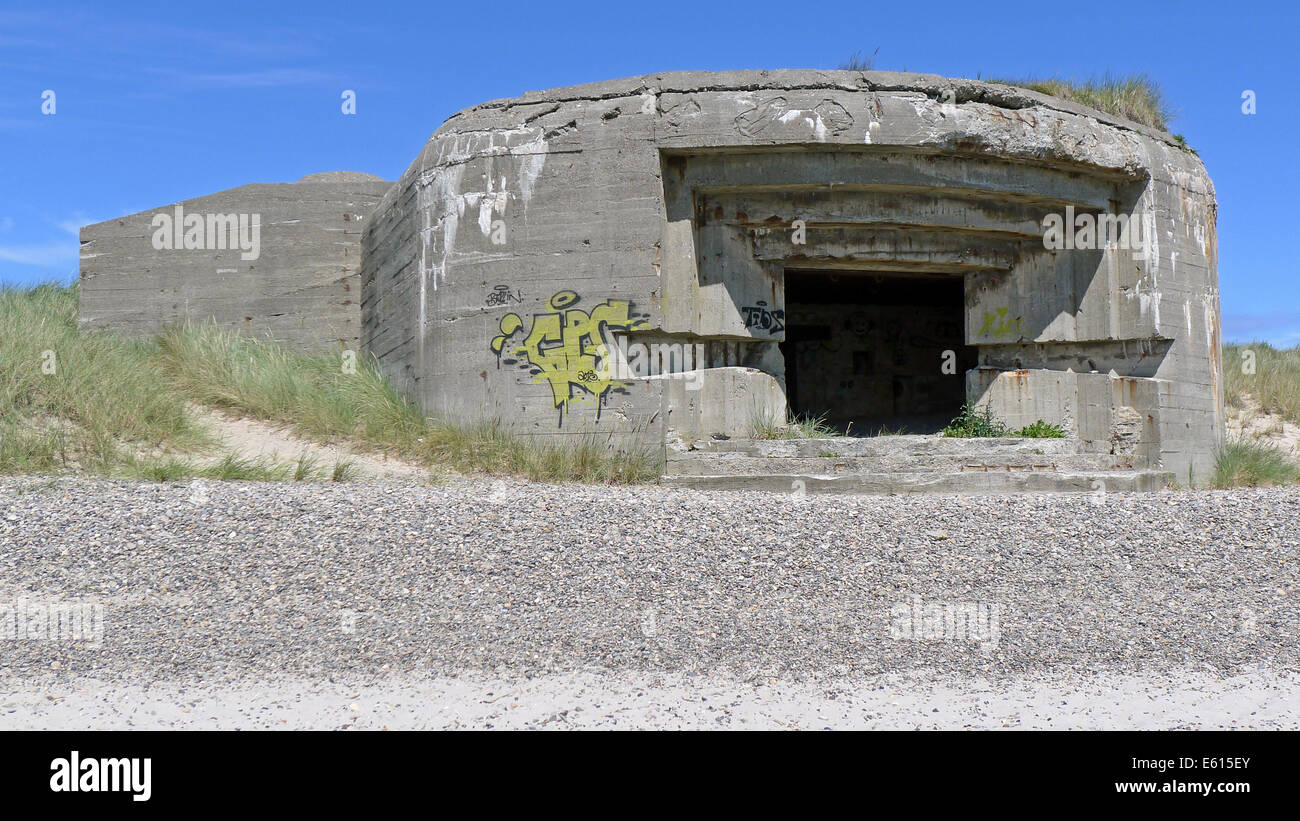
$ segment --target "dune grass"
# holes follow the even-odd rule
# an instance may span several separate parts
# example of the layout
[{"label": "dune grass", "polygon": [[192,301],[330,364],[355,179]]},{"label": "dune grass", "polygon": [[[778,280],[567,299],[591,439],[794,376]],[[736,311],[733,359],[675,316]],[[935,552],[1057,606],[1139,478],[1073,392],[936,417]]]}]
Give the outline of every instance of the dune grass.
[{"label": "dune grass", "polygon": [[176,482],[197,479],[208,479],[222,481],[306,482],[337,482],[350,481],[358,476],[353,460],[339,460],[328,471],[315,459],[304,453],[293,461],[280,461],[262,457],[246,458],[233,453],[226,453],[219,461],[199,461],[183,456],[167,456],[162,458],[129,460],[112,473],[116,476],[164,482]]},{"label": "dune grass", "polygon": [[130,465],[129,447],[191,450],[211,444],[201,428],[185,410],[185,396],[151,364],[152,345],[95,333],[81,333],[76,329],[76,289],[54,285],[43,285],[29,289],[0,288],[0,473],[50,472],[75,467],[103,474]]},{"label": "dune grass", "polygon": [[[1292,423],[1300,424],[1300,346],[1281,350],[1263,342],[1225,345],[1222,352],[1224,395],[1225,405],[1238,408],[1248,408],[1247,396],[1253,399],[1264,413],[1274,414]],[[1217,488],[1271,486],[1300,483],[1300,464],[1283,451],[1267,443],[1247,439],[1228,442],[1218,454],[1213,485]]]},{"label": "dune grass", "polygon": [[1246,440],[1227,442],[1217,455],[1214,478],[1211,484],[1216,488],[1253,487],[1267,487],[1300,483],[1300,466],[1279,449],[1268,444]]},{"label": "dune grass", "polygon": [[217,463],[191,458],[214,444],[186,405],[191,402],[251,418],[285,424],[304,438],[319,442],[342,442],[384,452],[440,470],[515,475],[543,481],[638,482],[658,477],[658,460],[647,450],[614,450],[597,438],[576,436],[574,444],[557,444],[514,435],[491,423],[465,425],[425,418],[413,404],[387,385],[371,360],[347,362],[340,353],[297,354],[266,340],[249,339],[212,325],[169,326],[153,340],[131,341],[104,333],[81,333],[76,326],[76,286],[44,285],[32,289],[0,289],[0,473],[54,473],[74,471],[172,481],[191,478],[242,479],[269,481],[348,480],[358,473],[353,462],[338,463],[329,471],[305,456],[286,464],[229,455]]},{"label": "dune grass", "polygon": [[167,482],[181,481],[198,478],[228,481],[311,481],[319,478],[315,472],[299,470],[301,462],[277,462],[266,459],[243,458],[229,452],[220,461],[204,464],[177,455],[158,459],[133,461],[117,472],[121,476]]},{"label": "dune grass", "polygon": [[838,70],[863,71],[870,71],[874,70],[876,59],[879,52],[879,46],[870,55],[866,55],[859,51],[854,52],[847,60],[838,65]]},{"label": "dune grass", "polygon": [[573,443],[557,443],[515,435],[494,422],[463,424],[425,418],[416,406],[387,384],[372,360],[361,357],[347,363],[339,352],[306,355],[288,351],[268,341],[247,338],[209,324],[172,326],[158,337],[155,364],[185,393],[205,405],[288,425],[305,438],[325,442],[347,440],[421,464],[461,471],[523,476],[536,481],[639,482],[658,477],[658,462],[647,450],[613,449],[596,436],[573,436]]},{"label": "dune grass", "polygon": [[1260,404],[1264,412],[1276,414],[1295,424],[1300,424],[1300,347],[1278,349],[1264,342],[1225,345],[1222,354],[1225,404],[1244,407],[1244,396],[1248,395]]},{"label": "dune grass", "polygon": [[1175,114],[1158,84],[1146,74],[1134,74],[1119,76],[1107,74],[1099,78],[1079,80],[1056,77],[1041,79],[990,79],[986,82],[1017,86],[1091,107],[1109,114],[1166,131]]},{"label": "dune grass", "polygon": [[302,436],[319,441],[351,439],[409,455],[427,427],[418,409],[390,388],[370,363],[362,361],[347,369],[341,352],[306,355],[292,352],[268,340],[248,338],[211,324],[186,324],[166,327],[156,340],[152,364],[174,384],[197,403],[264,420],[287,424]]},{"label": "dune grass", "polygon": [[[1091,107],[1103,112],[1166,131],[1177,114],[1165,97],[1163,91],[1153,78],[1143,72],[1116,76],[1108,72],[1098,77],[1092,77],[1085,80],[1055,76],[1044,78],[979,78],[986,82],[1019,87]],[[878,47],[870,56],[857,51],[837,67],[842,70],[872,71],[875,67]],[[1173,135],[1184,148],[1195,153],[1181,135]]]}]

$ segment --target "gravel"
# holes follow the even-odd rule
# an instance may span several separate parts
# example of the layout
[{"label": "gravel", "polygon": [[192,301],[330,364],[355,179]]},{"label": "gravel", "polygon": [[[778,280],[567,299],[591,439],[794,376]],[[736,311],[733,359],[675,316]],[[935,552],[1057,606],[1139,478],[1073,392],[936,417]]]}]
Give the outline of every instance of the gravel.
[{"label": "gravel", "polygon": [[[1293,712],[1244,709],[1253,704],[1295,704],[1300,493],[1293,489],[1068,496],[841,497],[546,485],[463,479],[443,485],[198,483],[192,485],[8,478],[0,488],[0,726],[118,724],[103,704],[107,692],[135,705],[222,694],[267,708],[292,691],[301,699],[284,726],[337,726],[326,708],[338,688],[414,704],[460,704],[444,721],[392,713],[393,726],[484,726],[478,691],[524,687],[540,709],[594,698],[638,707],[641,691],[657,697],[662,726],[699,726],[703,718],[685,699],[739,693],[755,726],[818,726],[821,706],[833,726],[918,726],[870,693],[897,688],[909,698],[938,698],[929,726],[1002,726],[1004,715],[969,701],[978,692],[1006,705],[1073,694],[1079,711],[1057,710],[1058,726],[1085,726],[1088,714],[1123,723],[1124,701],[1163,693],[1162,726],[1294,726]],[[60,602],[99,607],[104,632],[90,640],[5,639],[5,620]],[[785,694],[769,712],[775,725],[755,716],[767,687]],[[229,726],[261,726],[228,703]],[[500,726],[537,726],[532,707],[520,719]],[[953,613],[974,619],[967,635]]]}]

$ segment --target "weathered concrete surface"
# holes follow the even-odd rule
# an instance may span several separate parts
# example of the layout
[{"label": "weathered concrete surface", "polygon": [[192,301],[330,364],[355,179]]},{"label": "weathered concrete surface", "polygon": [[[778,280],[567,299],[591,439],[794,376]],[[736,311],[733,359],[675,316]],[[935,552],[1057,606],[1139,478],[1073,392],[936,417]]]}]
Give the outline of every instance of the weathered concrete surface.
[{"label": "weathered concrete surface", "polygon": [[722,490],[762,490],[797,494],[818,493],[890,494],[923,492],[968,493],[1044,492],[1105,494],[1111,492],[1160,489],[1170,484],[1174,475],[1145,467],[1146,461],[1131,454],[1106,454],[1086,451],[1078,439],[976,438],[903,435],[893,436],[774,440],[698,440],[689,449],[675,443],[668,447],[663,483],[681,487]]},{"label": "weathered concrete surface", "polygon": [[[449,118],[379,205],[363,236],[363,317],[366,343],[388,377],[432,412],[465,418],[496,418],[518,432],[555,436],[601,433],[612,442],[688,442],[716,435],[744,435],[748,419],[786,400],[785,326],[787,270],[950,276],[961,280],[966,304],[956,318],[979,364],[947,375],[1014,425],[1042,419],[1064,426],[1083,451],[1135,457],[1139,467],[1197,481],[1207,477],[1222,430],[1214,192],[1201,161],[1162,132],[1016,87],[931,76],[882,72],[753,71],[653,75],[526,94],[470,108]],[[610,378],[606,363],[617,340],[659,339],[702,348],[704,358],[682,378]],[[1102,242],[1083,248],[1048,248],[1047,219],[1077,214],[1134,221],[1148,240],[1140,249]],[[844,393],[866,395],[895,376],[890,363],[859,359],[862,371]],[[922,340],[906,360],[939,362],[945,352]]]},{"label": "weathered concrete surface", "polygon": [[[306,350],[332,346],[360,350],[360,241],[362,225],[391,183],[371,175],[352,172],[329,172],[307,176],[294,183],[251,184],[82,228],[79,322],[85,327],[103,328],[134,335],[152,335],[166,323],[187,319],[208,321],[256,335],[268,334],[290,347]],[[203,216],[203,229],[185,240],[184,216]],[[209,231],[208,216],[245,217],[242,232],[216,220]],[[178,206],[181,210],[182,242],[175,242],[174,225]],[[157,237],[159,229],[174,228],[172,237]],[[171,238],[172,248],[157,248]]]}]

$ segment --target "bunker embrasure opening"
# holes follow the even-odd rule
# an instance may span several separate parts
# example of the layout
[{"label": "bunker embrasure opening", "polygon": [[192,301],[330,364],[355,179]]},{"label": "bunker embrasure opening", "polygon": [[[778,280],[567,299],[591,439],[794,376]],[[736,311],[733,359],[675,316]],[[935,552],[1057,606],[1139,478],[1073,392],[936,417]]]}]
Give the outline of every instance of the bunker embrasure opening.
[{"label": "bunker embrasure opening", "polygon": [[842,271],[786,270],[785,275],[787,329],[780,349],[785,361],[786,394],[792,413],[819,418],[842,434],[869,435],[881,432],[935,433],[950,421],[965,401],[965,372],[977,364],[976,348],[964,345],[964,290],[961,276]]}]

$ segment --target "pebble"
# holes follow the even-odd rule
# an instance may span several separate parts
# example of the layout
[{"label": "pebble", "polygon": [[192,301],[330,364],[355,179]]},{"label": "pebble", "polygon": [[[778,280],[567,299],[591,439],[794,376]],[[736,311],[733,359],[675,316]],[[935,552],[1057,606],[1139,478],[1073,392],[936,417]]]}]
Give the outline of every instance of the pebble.
[{"label": "pebble", "polygon": [[[1059,675],[1279,672],[1300,669],[1300,491],[1292,489],[1014,496],[830,496],[567,485],[464,479],[431,486],[396,483],[210,483],[200,504],[184,484],[0,477],[0,607],[18,602],[86,601],[104,608],[100,641],[9,641],[0,636],[0,692],[94,680],[109,688],[165,682],[239,685],[281,675],[308,681],[372,681],[387,677],[499,675],[508,682],[584,672],[625,676],[701,676],[756,683],[861,680],[902,673],[997,681]],[[958,636],[952,614],[996,615],[996,636]]]}]

